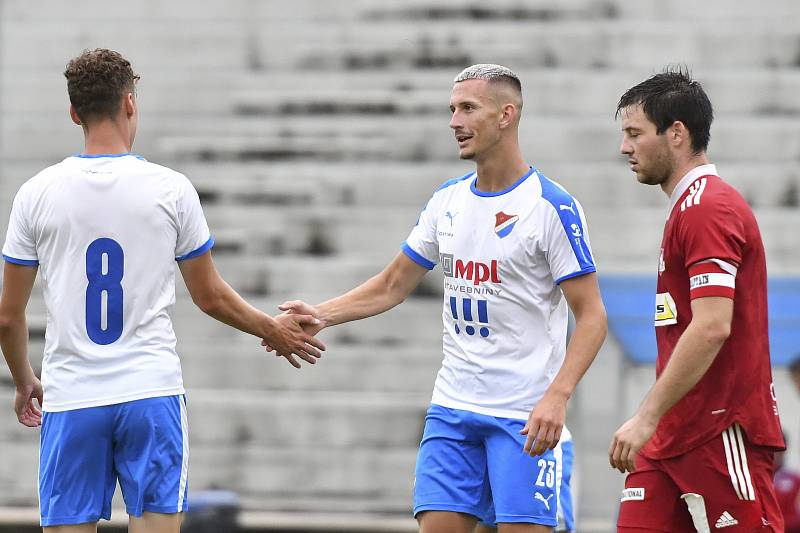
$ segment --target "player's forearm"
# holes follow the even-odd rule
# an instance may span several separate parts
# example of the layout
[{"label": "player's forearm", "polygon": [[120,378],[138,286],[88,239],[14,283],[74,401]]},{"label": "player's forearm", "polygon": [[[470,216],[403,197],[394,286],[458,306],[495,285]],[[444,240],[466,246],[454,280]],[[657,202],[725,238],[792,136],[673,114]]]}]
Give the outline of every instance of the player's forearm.
[{"label": "player's forearm", "polygon": [[35,376],[27,355],[28,341],[28,331],[25,316],[18,317],[0,317],[0,346],[14,381],[17,385],[31,381]]},{"label": "player's forearm", "polygon": [[206,297],[197,303],[201,310],[213,318],[239,330],[267,340],[271,339],[278,326],[274,319],[249,304],[234,290],[225,282],[221,280],[218,286]]},{"label": "player's forearm", "polygon": [[326,327],[373,316],[384,312],[394,307],[403,301],[406,295],[403,291],[387,282],[383,273],[371,278],[361,285],[344,294],[316,306],[319,313],[318,317]]},{"label": "player's forearm", "polygon": [[600,307],[576,320],[576,325],[569,343],[564,362],[547,392],[559,394],[569,399],[578,383],[591,365],[602,345],[607,333],[607,320],[604,308]]},{"label": "player's forearm", "polygon": [[639,414],[656,422],[679,401],[701,380],[712,364],[716,356],[727,338],[728,332],[713,325],[692,321],[679,339],[668,363],[639,408]]}]

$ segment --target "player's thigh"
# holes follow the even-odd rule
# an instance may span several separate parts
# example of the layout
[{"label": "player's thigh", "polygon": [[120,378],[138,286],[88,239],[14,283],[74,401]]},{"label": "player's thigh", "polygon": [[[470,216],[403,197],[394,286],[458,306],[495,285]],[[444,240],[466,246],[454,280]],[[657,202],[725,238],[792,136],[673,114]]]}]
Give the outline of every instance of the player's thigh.
[{"label": "player's thigh", "polygon": [[44,533],[97,533],[97,522],[91,522],[93,523],[76,524],[72,525],[58,526],[44,527],[43,530]]},{"label": "player's thigh", "polygon": [[129,533],[179,533],[183,516],[183,513],[179,513],[167,514],[144,512],[141,517],[130,516],[129,521]]},{"label": "player's thigh", "polygon": [[[571,484],[573,478],[574,450],[573,442],[569,439],[559,443],[557,450],[553,453],[555,457],[560,454],[560,460],[554,474],[560,477],[560,489],[557,496],[557,522],[556,531],[574,531],[574,509]],[[490,496],[488,500],[489,505],[481,521],[476,528],[475,533],[491,533],[498,532],[493,500]],[[546,483],[546,473],[544,479]]]},{"label": "player's thigh", "polygon": [[[430,511],[442,511],[454,514],[463,513],[481,518],[487,506],[488,486],[486,479],[486,452],[479,436],[473,432],[475,414],[467,411],[449,409],[433,404],[428,411],[422,441],[420,445],[415,472],[414,497],[414,516]],[[433,520],[429,514],[427,520]]]},{"label": "player's thigh", "polygon": [[485,442],[489,477],[496,521],[499,526],[506,524],[536,524],[552,528],[557,525],[558,500],[563,477],[563,454],[560,446],[553,450],[547,450],[542,456],[532,457],[522,452],[526,437],[518,433],[524,425],[524,420],[493,417],[486,417],[492,419],[486,423],[491,425],[487,430],[488,435]]},{"label": "player's thigh", "polygon": [[76,526],[89,527],[102,518],[109,519],[111,515],[111,503],[116,484],[113,466],[113,434],[112,427],[115,414],[115,406],[101,406],[57,412],[44,412],[40,441],[39,474],[39,496],[42,527],[65,526]]},{"label": "player's thigh", "polygon": [[751,533],[764,527],[778,531],[783,531],[783,519],[779,510],[772,480],[774,454],[770,449],[751,445],[739,424],[734,424],[717,437],[681,456],[662,462],[681,489],[683,500],[688,504],[698,530],[705,528],[712,531],[722,529],[728,533]]},{"label": "player's thigh", "polygon": [[420,528],[420,533],[472,533],[477,522],[477,518],[470,514],[454,512],[440,511],[425,511],[417,514],[417,518]]},{"label": "player's thigh", "polygon": [[639,455],[636,464],[637,470],[627,475],[625,482],[625,488],[622,492],[617,527],[618,533],[696,533],[686,505],[681,498],[683,492],[667,473],[662,471],[659,463],[647,459]]},{"label": "player's thigh", "polygon": [[187,507],[186,497],[188,488],[188,428],[185,403],[183,396],[165,396],[134,401],[122,404],[115,428],[115,440],[114,461],[127,512],[130,516],[140,517],[145,513],[171,515],[186,511]]}]

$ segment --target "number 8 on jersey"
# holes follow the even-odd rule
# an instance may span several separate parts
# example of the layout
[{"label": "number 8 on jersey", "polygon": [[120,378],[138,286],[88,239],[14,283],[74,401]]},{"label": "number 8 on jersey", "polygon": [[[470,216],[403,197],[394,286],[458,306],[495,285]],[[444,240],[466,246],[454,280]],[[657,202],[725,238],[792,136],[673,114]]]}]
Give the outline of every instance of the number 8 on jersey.
[{"label": "number 8 on jersey", "polygon": [[88,280],[88,285],[86,291],[86,330],[89,337],[95,344],[106,345],[113,343],[121,337],[123,325],[123,289],[121,283],[124,271],[124,254],[121,246],[111,238],[98,238],[88,246],[86,254],[86,276]]}]

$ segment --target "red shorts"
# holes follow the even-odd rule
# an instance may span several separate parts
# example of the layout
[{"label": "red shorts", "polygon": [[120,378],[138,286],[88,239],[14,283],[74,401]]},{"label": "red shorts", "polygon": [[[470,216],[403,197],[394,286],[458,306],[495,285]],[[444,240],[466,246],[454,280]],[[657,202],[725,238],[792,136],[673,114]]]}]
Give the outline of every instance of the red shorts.
[{"label": "red shorts", "polygon": [[[636,472],[628,474],[622,496],[617,531],[642,533],[646,531],[677,533],[694,533],[699,530],[724,533],[783,532],[784,524],[773,487],[773,449],[750,444],[738,424],[734,424],[717,437],[683,455],[662,460],[653,460],[637,455]],[[700,508],[699,512],[689,513],[688,502]]]}]

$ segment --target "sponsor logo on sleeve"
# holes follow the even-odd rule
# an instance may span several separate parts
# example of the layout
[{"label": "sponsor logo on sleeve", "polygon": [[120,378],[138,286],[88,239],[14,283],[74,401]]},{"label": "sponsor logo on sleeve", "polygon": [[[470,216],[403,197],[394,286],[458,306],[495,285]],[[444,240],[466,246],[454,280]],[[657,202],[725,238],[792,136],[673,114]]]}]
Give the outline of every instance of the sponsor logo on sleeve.
[{"label": "sponsor logo on sleeve", "polygon": [[622,491],[621,502],[630,501],[644,501],[645,497],[645,488],[627,488]]},{"label": "sponsor logo on sleeve", "polygon": [[668,292],[664,293],[659,293],[656,295],[655,316],[655,325],[656,327],[676,324],[678,315],[677,308],[674,300]]}]

